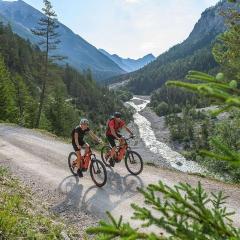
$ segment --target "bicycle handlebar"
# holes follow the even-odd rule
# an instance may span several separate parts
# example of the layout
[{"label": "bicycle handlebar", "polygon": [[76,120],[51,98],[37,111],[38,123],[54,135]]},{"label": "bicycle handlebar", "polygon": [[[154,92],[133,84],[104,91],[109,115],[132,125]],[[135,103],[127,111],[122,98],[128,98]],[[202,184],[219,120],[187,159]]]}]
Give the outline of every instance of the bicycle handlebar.
[{"label": "bicycle handlebar", "polygon": [[137,136],[133,135],[131,136],[127,138],[126,138],[123,136],[122,138],[126,141],[127,141],[136,137]]},{"label": "bicycle handlebar", "polygon": [[128,138],[124,138],[126,141],[132,139],[136,137],[133,135]]}]

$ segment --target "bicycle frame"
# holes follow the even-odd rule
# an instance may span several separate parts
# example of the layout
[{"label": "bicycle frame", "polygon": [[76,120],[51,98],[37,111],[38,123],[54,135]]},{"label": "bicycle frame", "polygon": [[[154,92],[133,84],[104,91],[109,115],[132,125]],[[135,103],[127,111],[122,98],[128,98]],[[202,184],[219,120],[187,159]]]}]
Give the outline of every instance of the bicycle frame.
[{"label": "bicycle frame", "polygon": [[[83,168],[86,172],[87,171],[90,163],[92,159],[91,158],[92,154],[93,155],[95,156],[96,159],[96,157],[95,154],[93,154],[91,149],[89,145],[89,150],[90,151],[86,152],[85,153],[82,159],[82,170]],[[86,151],[86,149],[84,150]]]},{"label": "bicycle frame", "polygon": [[131,146],[129,146],[127,141],[130,139],[131,139],[131,137],[126,139],[124,137],[123,139],[124,143],[119,145],[118,147],[117,145],[116,155],[116,159],[117,161],[121,161],[125,156],[127,151],[132,149],[129,147]]}]

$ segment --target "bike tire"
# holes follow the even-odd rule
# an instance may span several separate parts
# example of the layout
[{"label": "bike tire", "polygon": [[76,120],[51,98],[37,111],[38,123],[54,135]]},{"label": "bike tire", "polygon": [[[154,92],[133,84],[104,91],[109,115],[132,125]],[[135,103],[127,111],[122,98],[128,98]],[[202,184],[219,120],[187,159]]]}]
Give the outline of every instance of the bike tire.
[{"label": "bike tire", "polygon": [[105,165],[105,166],[109,167],[112,166],[108,163],[110,162],[106,160],[108,159],[106,159],[104,154],[112,149],[111,148],[111,147],[107,145],[105,146],[101,149],[101,158],[103,162]]},{"label": "bike tire", "polygon": [[[143,162],[142,158],[139,153],[138,153],[134,151],[131,150],[127,151],[125,158],[125,165],[128,171],[133,175],[138,175],[142,172],[143,168]],[[134,159],[138,159],[139,161],[140,166],[138,170],[139,171],[134,171],[130,168],[130,164],[131,158]]]},{"label": "bike tire", "polygon": [[77,156],[75,152],[71,152],[68,157],[68,165],[71,172],[74,176],[77,176],[78,175],[76,171],[75,173],[74,170],[72,167],[72,157],[75,156],[76,156],[77,159]]},{"label": "bike tire", "polygon": [[[105,165],[99,160],[97,159],[92,159],[90,166],[90,175],[93,181],[97,187],[102,187],[106,184],[107,180],[107,173]],[[100,165],[103,171],[104,177],[103,176],[103,180],[102,182],[98,182],[95,177],[96,171],[95,173],[96,169],[94,168],[95,164],[99,171],[99,165]]]}]

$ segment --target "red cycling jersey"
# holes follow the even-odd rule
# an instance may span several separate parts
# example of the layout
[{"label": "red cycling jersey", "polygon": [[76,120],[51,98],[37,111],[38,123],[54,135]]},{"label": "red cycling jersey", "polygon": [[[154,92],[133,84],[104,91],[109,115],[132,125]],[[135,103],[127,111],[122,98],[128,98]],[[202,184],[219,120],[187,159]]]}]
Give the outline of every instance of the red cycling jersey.
[{"label": "red cycling jersey", "polygon": [[111,127],[113,127],[116,133],[118,133],[121,128],[125,125],[125,121],[121,120],[119,121],[121,122],[118,122],[113,119],[111,119],[108,124],[108,128],[106,134],[107,136],[111,136],[112,134],[110,128]]}]

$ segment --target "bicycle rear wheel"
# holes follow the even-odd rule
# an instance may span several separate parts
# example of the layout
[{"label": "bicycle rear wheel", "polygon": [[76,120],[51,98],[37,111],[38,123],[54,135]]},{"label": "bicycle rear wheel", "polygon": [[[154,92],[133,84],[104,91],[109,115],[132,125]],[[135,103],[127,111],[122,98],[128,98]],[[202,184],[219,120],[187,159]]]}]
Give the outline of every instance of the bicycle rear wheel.
[{"label": "bicycle rear wheel", "polygon": [[107,180],[107,173],[106,169],[104,165],[100,160],[96,159],[92,159],[90,166],[90,175],[93,181],[96,185],[96,186],[101,187],[105,185]]},{"label": "bicycle rear wheel", "polygon": [[143,168],[143,162],[142,158],[137,152],[133,151],[127,151],[125,158],[125,164],[127,169],[130,173],[134,175],[138,175],[142,172]]},{"label": "bicycle rear wheel", "polygon": [[110,157],[111,147],[107,145],[105,146],[101,149],[101,158],[104,163],[107,167],[110,167],[110,162],[109,164]]},{"label": "bicycle rear wheel", "polygon": [[68,165],[70,170],[74,176],[75,176],[79,175],[77,173],[77,169],[76,164],[74,164],[75,159],[76,161],[77,156],[75,152],[71,152],[68,157]]}]

